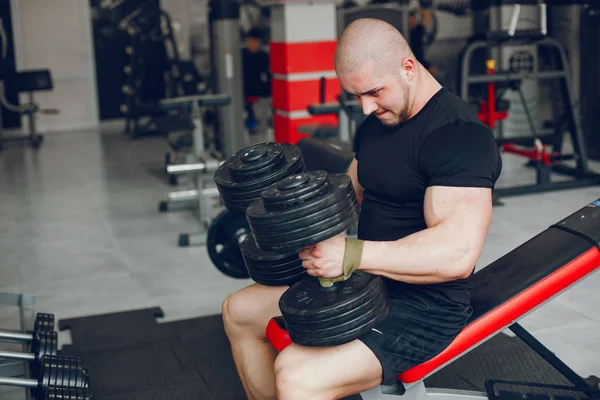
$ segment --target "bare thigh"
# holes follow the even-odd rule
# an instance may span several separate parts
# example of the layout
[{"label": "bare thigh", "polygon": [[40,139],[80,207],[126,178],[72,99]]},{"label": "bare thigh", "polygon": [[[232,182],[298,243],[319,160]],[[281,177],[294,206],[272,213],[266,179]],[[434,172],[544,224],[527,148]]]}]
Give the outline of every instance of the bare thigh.
[{"label": "bare thigh", "polygon": [[223,317],[227,329],[241,328],[252,334],[253,336],[264,337],[267,324],[271,318],[281,315],[278,304],[280,297],[288,288],[288,286],[266,286],[258,284],[254,284],[236,292],[228,297],[223,304]]}]

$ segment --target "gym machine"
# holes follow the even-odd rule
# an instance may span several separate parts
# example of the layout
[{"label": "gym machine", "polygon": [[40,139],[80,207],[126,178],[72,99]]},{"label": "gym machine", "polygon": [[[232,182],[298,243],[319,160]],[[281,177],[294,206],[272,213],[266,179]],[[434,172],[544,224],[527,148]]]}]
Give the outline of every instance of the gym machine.
[{"label": "gym machine", "polygon": [[207,107],[222,107],[231,103],[231,97],[220,93],[219,95],[192,95],[162,100],[159,105],[166,107],[188,105],[192,111],[191,115],[194,126],[192,142],[194,151],[188,153],[186,163],[166,165],[166,173],[170,176],[178,176],[185,174],[192,187],[182,190],[174,191],[167,194],[167,200],[159,202],[159,212],[167,212],[175,205],[195,203],[197,206],[196,210],[201,227],[201,232],[197,234],[182,233],[179,237],[179,246],[185,247],[191,244],[201,243],[205,227],[211,222],[216,210],[221,206],[216,189],[211,183],[213,179],[206,179],[212,176],[221,162],[218,158],[209,158],[205,150],[202,108]]},{"label": "gym machine", "polygon": [[[131,10],[123,10],[127,2],[122,3],[118,10],[111,10],[113,20],[117,17],[118,29],[127,32],[130,38],[130,44],[125,50],[129,57],[129,62],[123,69],[129,80],[122,89],[127,101],[120,107],[125,116],[125,133],[133,138],[153,132],[158,132],[166,135],[168,139],[170,134],[189,133],[194,129],[190,121],[188,104],[179,104],[179,109],[173,105],[166,109],[161,107],[160,100],[150,93],[158,87],[155,81],[157,77],[150,74],[148,60],[150,56],[154,56],[154,68],[165,69],[160,75],[164,85],[164,92],[159,98],[172,98],[206,93],[207,89],[206,83],[199,74],[192,61],[185,61],[180,59],[176,40],[173,32],[171,16],[161,8],[155,0],[147,0]],[[177,152],[187,147],[185,140],[179,138],[169,141],[170,146]],[[149,123],[142,125],[141,119],[150,116]],[[165,57],[156,57],[156,53]]]},{"label": "gym machine", "polygon": [[[500,98],[505,90],[515,90],[519,95],[531,134],[526,136],[505,138],[498,137],[497,141],[503,152],[523,156],[529,160],[528,165],[536,169],[536,184],[494,189],[496,203],[502,197],[590,186],[600,184],[600,176],[589,169],[587,152],[572,86],[568,60],[564,49],[556,39],[547,36],[547,2],[539,2],[540,18],[540,29],[535,31],[527,30],[517,30],[521,2],[503,0],[503,4],[514,3],[509,28],[505,31],[490,31],[473,39],[465,49],[461,59],[460,95],[465,101],[473,103],[474,86],[485,87],[485,100],[479,100],[479,118],[492,129],[496,128],[496,123],[506,118],[510,104]],[[520,85],[526,80],[544,81],[555,80],[560,81],[560,92],[564,105],[564,114],[554,120],[553,126],[548,133],[537,129]],[[489,54],[504,49],[523,45],[534,46],[537,54],[548,54],[553,56],[555,68],[541,67],[529,59],[526,64],[517,62],[504,70],[496,69],[496,62]],[[563,139],[565,131],[569,132],[574,153],[566,155],[563,151]],[[553,173],[559,174],[574,178],[569,180],[556,182],[551,179]],[[485,72],[476,72],[482,68],[475,61],[481,59],[482,52],[486,54]],[[574,167],[564,161],[575,161]]]},{"label": "gym machine", "polygon": [[320,86],[319,103],[307,106],[307,110],[312,116],[334,114],[338,116],[338,126],[327,124],[313,124],[303,125],[298,128],[298,132],[307,134],[315,138],[329,141],[332,139],[339,139],[339,145],[345,146],[352,150],[355,150],[351,145],[357,128],[365,118],[361,108],[357,101],[350,99],[350,96],[344,92],[336,96],[337,103],[325,103],[326,84],[326,80],[323,76],[320,81]]}]

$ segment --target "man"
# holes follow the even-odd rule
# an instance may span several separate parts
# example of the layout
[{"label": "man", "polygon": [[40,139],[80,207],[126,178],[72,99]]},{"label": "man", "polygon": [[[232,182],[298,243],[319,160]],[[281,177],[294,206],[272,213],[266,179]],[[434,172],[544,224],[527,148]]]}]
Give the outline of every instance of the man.
[{"label": "man", "polygon": [[245,47],[242,51],[243,78],[245,103],[248,116],[247,124],[251,131],[257,130],[259,132],[266,133],[271,115],[271,84],[270,61],[269,54],[261,49],[261,34],[258,28],[253,28],[246,34],[245,41]]},{"label": "man", "polygon": [[[292,344],[278,354],[264,338],[265,327],[269,319],[280,313],[276,302],[287,287],[268,287],[253,285],[229,297],[223,304],[223,318],[237,368],[249,399],[337,399],[367,390],[382,383],[392,383],[396,374],[433,357],[447,347],[464,326],[471,315],[469,280],[485,240],[492,214],[492,189],[501,171],[500,155],[492,134],[462,100],[441,86],[415,58],[402,35],[388,23],[374,19],[359,19],[348,26],[339,40],[335,54],[335,68],[342,87],[356,98],[367,117],[358,130],[358,151],[348,171],[361,204],[358,235],[363,247],[359,270],[384,277],[392,299],[390,315],[376,328],[354,341],[335,347],[313,348]],[[346,240],[342,234],[299,252],[303,265],[311,276],[335,277],[341,275]]]}]

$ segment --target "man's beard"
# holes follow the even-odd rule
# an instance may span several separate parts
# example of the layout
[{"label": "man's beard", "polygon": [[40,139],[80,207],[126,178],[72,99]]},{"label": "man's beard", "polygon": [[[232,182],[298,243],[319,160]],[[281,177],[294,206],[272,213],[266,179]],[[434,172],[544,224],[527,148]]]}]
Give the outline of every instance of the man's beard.
[{"label": "man's beard", "polygon": [[409,97],[409,88],[407,84],[403,84],[404,97],[403,102],[404,105],[402,110],[396,114],[397,118],[393,121],[381,121],[385,127],[394,127],[404,123],[404,122],[408,121],[410,112]]}]

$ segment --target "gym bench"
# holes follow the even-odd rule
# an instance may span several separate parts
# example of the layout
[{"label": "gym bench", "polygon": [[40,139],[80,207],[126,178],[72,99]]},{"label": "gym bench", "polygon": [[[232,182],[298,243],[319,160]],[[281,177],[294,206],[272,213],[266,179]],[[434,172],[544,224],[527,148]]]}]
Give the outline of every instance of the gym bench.
[{"label": "gym bench", "polygon": [[[431,359],[397,375],[396,385],[376,387],[361,394],[363,400],[381,400],[402,397],[412,400],[463,398],[480,400],[494,397],[493,393],[425,388],[424,379],[507,328],[513,332],[552,366],[574,384],[574,388],[586,393],[591,397],[600,397],[599,387],[593,388],[516,322],[523,317],[597,270],[600,265],[600,199],[592,202],[566,218],[556,223],[472,276],[472,301],[473,314],[468,324],[446,349]],[[285,328],[285,323],[281,317],[273,317],[266,327],[266,336],[276,350],[281,351],[292,342]],[[489,380],[486,384],[489,392]]]}]

